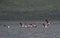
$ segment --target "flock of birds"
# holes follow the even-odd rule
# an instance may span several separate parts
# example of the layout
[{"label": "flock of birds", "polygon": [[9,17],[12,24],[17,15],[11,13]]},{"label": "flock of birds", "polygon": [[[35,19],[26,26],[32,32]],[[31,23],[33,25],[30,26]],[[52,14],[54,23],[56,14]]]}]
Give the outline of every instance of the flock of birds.
[{"label": "flock of birds", "polygon": [[[37,26],[38,25],[32,24],[30,24],[26,25],[20,22],[20,23],[19,27],[22,28],[36,28]],[[49,24],[51,24],[51,22],[49,22],[46,18],[45,21],[43,24],[44,28],[48,28]],[[7,27],[10,28],[10,26]],[[5,24],[4,26],[6,26]]]},{"label": "flock of birds", "polygon": [[[33,24],[25,25],[21,23],[20,24],[19,28],[20,27],[24,28],[22,27],[27,28],[31,28],[35,27],[36,29],[37,25]],[[44,28],[47,28],[49,25],[50,24],[52,23],[46,19],[45,18],[45,23],[43,23]]]}]

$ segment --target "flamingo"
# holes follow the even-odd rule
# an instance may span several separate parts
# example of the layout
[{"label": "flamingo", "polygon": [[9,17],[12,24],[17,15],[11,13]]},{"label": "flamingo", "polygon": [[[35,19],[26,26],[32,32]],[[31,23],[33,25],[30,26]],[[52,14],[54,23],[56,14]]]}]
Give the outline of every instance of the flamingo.
[{"label": "flamingo", "polygon": [[20,23],[19,27],[24,28],[29,28],[38,27],[34,24],[31,24],[25,25],[21,23]]},{"label": "flamingo", "polygon": [[49,22],[46,18],[45,23],[43,23],[44,28],[48,28],[49,24],[51,24],[51,22]]}]

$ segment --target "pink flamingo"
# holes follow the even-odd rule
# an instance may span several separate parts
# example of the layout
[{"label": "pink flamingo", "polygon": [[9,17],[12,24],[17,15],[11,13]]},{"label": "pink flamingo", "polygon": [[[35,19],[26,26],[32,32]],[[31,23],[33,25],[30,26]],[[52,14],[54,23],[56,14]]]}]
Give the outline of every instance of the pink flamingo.
[{"label": "pink flamingo", "polygon": [[46,28],[48,28],[48,25],[51,23],[46,19],[45,21],[47,22],[43,23],[43,26]]},{"label": "pink flamingo", "polygon": [[34,24],[31,24],[25,25],[21,23],[20,23],[19,27],[24,28],[31,28],[36,27],[34,28],[38,27]]}]

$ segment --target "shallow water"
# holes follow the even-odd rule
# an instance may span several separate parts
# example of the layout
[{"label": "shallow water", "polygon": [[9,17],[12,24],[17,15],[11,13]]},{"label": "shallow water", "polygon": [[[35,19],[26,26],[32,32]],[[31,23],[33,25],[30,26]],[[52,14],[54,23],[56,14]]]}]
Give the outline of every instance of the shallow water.
[{"label": "shallow water", "polygon": [[[21,28],[17,26],[19,26],[19,22],[17,21],[8,21],[10,22],[6,21],[8,22],[0,22],[0,38],[60,38],[60,21],[56,21],[52,23],[54,24],[50,24],[47,29],[44,28],[42,24],[44,22],[40,21],[25,21],[22,23],[27,24],[31,24],[32,23],[37,25],[37,28]],[[7,27],[10,26],[10,28]],[[5,25],[7,26],[2,26]]]}]

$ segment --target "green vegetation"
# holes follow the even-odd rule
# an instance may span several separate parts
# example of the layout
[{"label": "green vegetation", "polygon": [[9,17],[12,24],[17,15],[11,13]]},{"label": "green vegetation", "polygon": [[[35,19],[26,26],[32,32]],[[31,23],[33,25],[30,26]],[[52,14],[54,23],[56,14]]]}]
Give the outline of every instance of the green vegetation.
[{"label": "green vegetation", "polygon": [[37,10],[39,11],[50,10],[48,11],[55,10],[60,10],[60,0],[0,0],[0,10],[13,10],[26,11],[33,11]]},{"label": "green vegetation", "polygon": [[45,19],[47,18],[50,19],[60,20],[59,15],[60,17],[60,12],[59,14],[60,10],[60,0],[0,0],[0,20],[39,20],[42,19],[40,20]]}]

